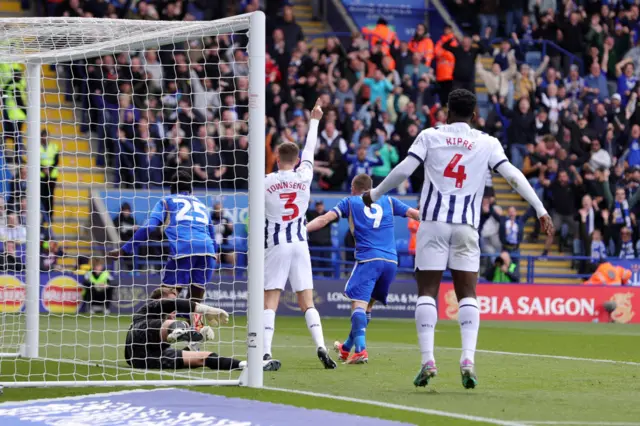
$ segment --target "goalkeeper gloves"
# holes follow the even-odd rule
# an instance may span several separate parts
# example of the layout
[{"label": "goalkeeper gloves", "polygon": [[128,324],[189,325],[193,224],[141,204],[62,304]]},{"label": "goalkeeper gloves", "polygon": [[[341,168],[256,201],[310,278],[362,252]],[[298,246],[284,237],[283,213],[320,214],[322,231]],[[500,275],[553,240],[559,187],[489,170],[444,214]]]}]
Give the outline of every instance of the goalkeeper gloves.
[{"label": "goalkeeper gloves", "polygon": [[215,334],[211,326],[205,326],[200,329],[200,333],[201,333],[204,339],[204,341],[210,341],[214,340],[215,336]]},{"label": "goalkeeper gloves", "polygon": [[206,323],[210,326],[216,326],[220,324],[225,324],[228,322],[229,316],[227,312],[222,309],[212,307],[200,303],[196,303],[195,310],[194,312],[197,313],[202,314],[206,320]]}]

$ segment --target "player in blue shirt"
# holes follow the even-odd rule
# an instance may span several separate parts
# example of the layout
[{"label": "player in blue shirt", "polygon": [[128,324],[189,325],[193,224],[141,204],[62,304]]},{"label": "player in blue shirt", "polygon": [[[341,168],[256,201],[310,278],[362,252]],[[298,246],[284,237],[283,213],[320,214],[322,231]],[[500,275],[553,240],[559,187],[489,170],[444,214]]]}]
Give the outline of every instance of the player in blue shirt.
[{"label": "player in blue shirt", "polygon": [[[398,261],[393,216],[410,217],[419,221],[419,212],[394,198],[385,196],[369,208],[364,205],[361,195],[372,187],[372,180],[367,174],[360,174],[353,179],[351,189],[352,195],[341,200],[336,207],[323,215],[316,218],[307,225],[307,232],[313,232],[340,218],[347,218],[356,243],[355,254],[356,264],[345,288],[345,295],[352,301],[351,330],[348,339],[342,344],[336,341],[336,347],[342,360],[349,364],[359,364],[368,362],[365,337],[370,311],[375,301],[385,304],[389,288],[395,277]],[[349,357],[352,347],[355,352],[353,356]]]},{"label": "player in blue shirt", "polygon": [[114,250],[108,254],[111,258],[126,255],[133,255],[141,243],[148,241],[150,234],[163,226],[165,239],[170,245],[170,257],[163,271],[162,282],[165,286],[183,287],[187,288],[187,299],[199,302],[204,298],[206,284],[211,280],[216,260],[215,233],[208,210],[204,204],[191,194],[192,188],[192,178],[189,172],[182,171],[177,174],[176,182],[171,189],[172,195],[165,196],[154,206],[146,223],[134,233],[133,237],[119,249]]}]

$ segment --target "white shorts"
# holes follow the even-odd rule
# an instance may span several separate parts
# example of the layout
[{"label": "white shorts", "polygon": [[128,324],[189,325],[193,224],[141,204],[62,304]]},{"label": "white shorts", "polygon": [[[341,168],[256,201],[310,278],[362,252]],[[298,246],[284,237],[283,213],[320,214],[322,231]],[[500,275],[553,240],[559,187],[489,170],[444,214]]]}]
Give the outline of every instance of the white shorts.
[{"label": "white shorts", "polygon": [[300,241],[281,244],[265,249],[265,271],[264,286],[265,290],[284,290],[288,279],[292,289],[295,293],[305,290],[313,288],[312,269],[309,248],[306,241]]},{"label": "white shorts", "polygon": [[415,264],[415,269],[422,270],[444,271],[448,268],[461,271],[478,272],[480,260],[479,235],[477,230],[468,224],[454,224],[431,221],[425,221],[420,224],[417,234]]}]

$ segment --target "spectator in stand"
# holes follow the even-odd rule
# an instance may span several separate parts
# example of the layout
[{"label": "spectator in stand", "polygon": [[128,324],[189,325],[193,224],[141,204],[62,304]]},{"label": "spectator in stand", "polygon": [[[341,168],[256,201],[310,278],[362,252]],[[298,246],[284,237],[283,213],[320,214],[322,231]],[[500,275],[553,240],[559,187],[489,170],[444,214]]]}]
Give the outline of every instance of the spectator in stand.
[{"label": "spectator in stand", "polygon": [[218,262],[233,266],[235,263],[235,254],[230,242],[234,229],[233,224],[233,220],[227,211],[225,210],[220,202],[215,202],[212,209],[211,215],[211,219],[215,232],[215,241],[220,253],[220,258]]},{"label": "spectator in stand", "polygon": [[535,117],[530,105],[529,96],[522,97],[518,103],[517,107],[513,113],[507,110],[503,112],[511,121],[508,131],[508,138],[510,146],[510,156],[512,164],[521,169],[522,169],[524,158],[528,153],[528,145],[535,145]]},{"label": "spectator in stand", "polygon": [[633,233],[631,228],[625,226],[620,229],[620,248],[616,256],[621,259],[631,260],[637,258],[635,245],[633,242]]},{"label": "spectator in stand", "polygon": [[344,159],[342,154],[339,148],[328,149],[328,154],[327,161],[315,161],[314,167],[314,171],[320,175],[319,182],[320,188],[326,191],[336,192],[337,191],[344,191],[348,175],[348,165]]},{"label": "spectator in stand", "polygon": [[117,230],[121,241],[128,241],[132,238],[134,233],[138,228],[136,224],[135,218],[132,214],[130,203],[124,202],[121,206],[120,212],[113,220],[113,225]]},{"label": "spectator in stand", "polygon": [[113,300],[113,278],[106,268],[104,261],[99,258],[93,258],[91,264],[91,270],[84,275],[83,284],[85,288],[84,299],[85,304],[89,306],[89,311],[91,314],[102,313],[109,316],[111,304]]},{"label": "spectator in stand", "polygon": [[591,271],[581,273],[592,273],[591,268],[589,264],[599,263],[599,260],[606,258],[606,249],[602,240],[602,235],[600,230],[604,228],[604,222],[598,207],[598,203],[594,203],[592,198],[588,193],[582,197],[581,209],[578,211],[579,227],[579,234],[580,238],[574,242],[574,254],[581,256],[587,255],[591,257],[591,262],[582,262],[581,271],[587,270]]},{"label": "spectator in stand", "polygon": [[371,104],[379,105],[380,110],[384,112],[387,110],[387,99],[393,90],[393,86],[391,82],[391,78],[386,78],[382,71],[378,69],[374,73],[374,78],[365,78],[363,83],[370,88],[370,98],[369,100]]},{"label": "spectator in stand", "polygon": [[18,218],[17,214],[12,212],[7,215],[7,223],[5,227],[0,228],[0,241],[12,241],[18,244],[22,244],[26,243],[27,235],[26,226],[19,224]]},{"label": "spectator in stand", "polygon": [[382,50],[385,55],[389,55],[391,46],[397,48],[399,45],[397,34],[389,27],[387,22],[384,18],[380,17],[377,22],[375,28],[371,29],[365,27],[361,30],[364,37],[369,40],[370,45],[374,45],[380,43]]},{"label": "spectator in stand", "polygon": [[517,69],[514,51],[509,52],[510,67],[504,71],[502,71],[498,62],[493,64],[490,71],[486,71],[480,60],[476,61],[476,72],[483,81],[490,96],[494,96],[506,98],[509,93],[509,84],[515,77]]},{"label": "spectator in stand", "polygon": [[361,146],[357,148],[357,152],[355,155],[350,153],[345,156],[350,166],[350,171],[348,181],[352,181],[354,177],[360,174],[366,174],[371,176],[373,167],[382,166],[383,162],[378,151],[375,152],[375,161],[367,157],[367,148],[361,145]]},{"label": "spectator in stand", "polygon": [[502,243],[502,249],[512,254],[519,254],[520,244],[523,237],[524,225],[520,217],[518,217],[516,209],[514,206],[510,206],[507,211],[507,217],[501,218],[500,225],[500,239]]},{"label": "spectator in stand", "polygon": [[338,148],[342,156],[348,152],[348,146],[346,142],[342,137],[340,133],[336,128],[335,122],[330,121],[326,121],[324,130],[320,134],[318,139],[319,145],[319,149],[323,150],[327,152],[334,148]]},{"label": "spectator in stand", "polygon": [[601,72],[601,66],[595,61],[590,68],[590,74],[584,78],[583,101],[585,104],[589,104],[596,100],[603,102],[609,97],[609,90],[605,76]]},{"label": "spectator in stand", "polygon": [[371,176],[373,181],[373,185],[376,186],[381,183],[395,165],[399,163],[399,158],[397,150],[390,142],[387,138],[387,132],[381,129],[377,129],[378,137],[381,145],[377,152],[382,165],[373,167]]},{"label": "spectator in stand", "polygon": [[483,197],[480,215],[480,220],[479,231],[481,252],[484,254],[494,255],[502,250],[502,246],[499,235],[500,225],[502,210],[499,206],[493,204],[489,197]]},{"label": "spectator in stand", "polygon": [[[571,170],[575,182],[571,182],[568,171],[564,170],[558,170],[556,179],[552,181],[549,179],[544,179],[541,184],[549,189],[551,213],[554,223],[555,229],[560,232],[559,251],[562,252],[565,246],[573,247],[573,244],[567,244],[572,236],[577,236],[577,228],[575,219],[576,209],[576,194],[580,193],[582,182],[582,178],[574,166]],[[542,255],[547,256],[553,242],[553,236],[548,236],[545,243],[545,247]]]},{"label": "spectator in stand", "polygon": [[416,52],[412,54],[411,64],[406,65],[404,68],[403,75],[404,77],[408,76],[413,86],[417,86],[419,80],[424,76],[429,74],[430,69],[424,62],[423,57],[421,53]]},{"label": "spectator in stand", "polygon": [[584,79],[580,76],[579,71],[579,66],[574,64],[570,66],[569,75],[565,78],[563,83],[567,93],[567,97],[573,102],[579,102],[585,87],[585,83]]},{"label": "spectator in stand", "polygon": [[[332,247],[332,227],[326,226],[315,232],[309,234],[308,241],[311,249],[312,265],[316,275],[329,277],[333,275],[331,270],[332,268],[332,252],[326,248]],[[308,209],[306,215],[306,221],[310,222],[317,217],[326,213],[324,202],[321,200],[317,200],[314,205],[314,209]]]},{"label": "spectator in stand", "polygon": [[615,65],[617,81],[617,92],[621,97],[622,105],[626,106],[632,92],[638,83],[638,79],[635,73],[635,67],[633,61],[629,58],[623,60]]},{"label": "spectator in stand", "polygon": [[479,3],[479,13],[478,17],[480,26],[480,33],[484,34],[487,29],[490,29],[492,33],[497,35],[498,31],[498,18],[497,13],[499,9],[499,0],[485,0]]},{"label": "spectator in stand", "polygon": [[523,98],[528,98],[530,102],[535,101],[535,94],[537,87],[537,81],[547,68],[550,59],[549,56],[545,56],[539,67],[534,71],[527,63],[523,63],[520,67],[520,71],[516,73],[515,78],[514,95],[514,99],[518,101]]},{"label": "spectator in stand", "polygon": [[414,55],[418,54],[418,57],[423,58],[426,67],[431,67],[431,64],[434,57],[434,44],[427,32],[425,24],[417,24],[414,35],[408,43],[408,48]]},{"label": "spectator in stand", "polygon": [[495,283],[516,283],[520,281],[520,276],[519,267],[516,263],[512,261],[510,254],[506,251],[502,251],[494,262],[493,266],[488,269],[485,274],[485,278],[489,281]]},{"label": "spectator in stand", "polygon": [[65,254],[63,248],[57,241],[51,240],[46,242],[41,245],[40,256],[40,270],[46,272],[55,270],[60,271],[64,269],[63,265],[59,263]]},{"label": "spectator in stand", "polygon": [[435,54],[436,66],[435,70],[437,83],[439,88],[439,96],[441,100],[448,99],[448,95],[453,89],[455,62],[455,55],[444,47],[444,43],[449,43],[450,48],[458,45],[451,27],[445,24],[443,34],[436,44],[434,50]]},{"label": "spectator in stand", "polygon": [[43,211],[52,219],[54,212],[54,194],[59,173],[58,168],[60,161],[59,149],[57,145],[49,142],[48,132],[42,129],[40,137],[41,144],[40,147],[40,171],[41,183],[40,187],[41,195],[41,203]]},{"label": "spectator in stand", "polygon": [[4,272],[15,273],[19,273],[24,271],[25,266],[17,250],[17,246],[16,242],[12,241],[5,241],[4,244],[4,250],[0,254],[0,271]]},{"label": "spectator in stand", "polygon": [[597,139],[593,139],[591,142],[591,150],[590,154],[589,165],[593,170],[602,169],[608,169],[612,166],[611,157],[609,153],[601,147],[600,141]]},{"label": "spectator in stand", "polygon": [[474,65],[479,54],[485,50],[480,46],[474,48],[473,43],[480,43],[480,38],[477,34],[472,37],[464,36],[460,41],[453,44],[455,40],[453,37],[442,45],[443,48],[453,53],[455,60],[455,65],[453,75],[454,82],[453,89],[463,88],[475,93],[475,69]]}]

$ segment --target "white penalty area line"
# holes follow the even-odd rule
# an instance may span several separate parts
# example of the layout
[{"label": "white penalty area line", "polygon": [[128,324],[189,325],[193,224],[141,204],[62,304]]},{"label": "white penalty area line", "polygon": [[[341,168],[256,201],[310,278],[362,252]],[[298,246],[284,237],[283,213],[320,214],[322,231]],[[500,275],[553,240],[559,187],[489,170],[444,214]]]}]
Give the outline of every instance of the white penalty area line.
[{"label": "white penalty area line", "polygon": [[[575,361],[623,365],[640,366],[640,362],[614,360],[577,357],[546,354],[541,354],[523,353],[502,351],[486,350],[478,349],[475,353],[483,353],[496,355],[537,358],[554,359],[570,361]],[[419,350],[417,345],[400,344],[394,345],[374,345],[367,345],[367,348],[372,349],[376,349],[389,350],[393,349],[410,350]],[[274,345],[275,348],[316,348],[312,345]],[[460,348],[437,346],[435,349],[457,351],[461,351]],[[636,425],[640,426],[640,422]]]},{"label": "white penalty area line", "polygon": [[265,390],[289,393],[314,397],[315,398],[324,398],[368,405],[424,414],[457,419],[476,422],[482,422],[495,425],[508,426],[528,426],[527,423],[523,423],[515,421],[510,421],[491,418],[450,412],[438,410],[408,406],[378,401],[341,396],[324,394],[307,391],[268,387],[264,387]]}]

